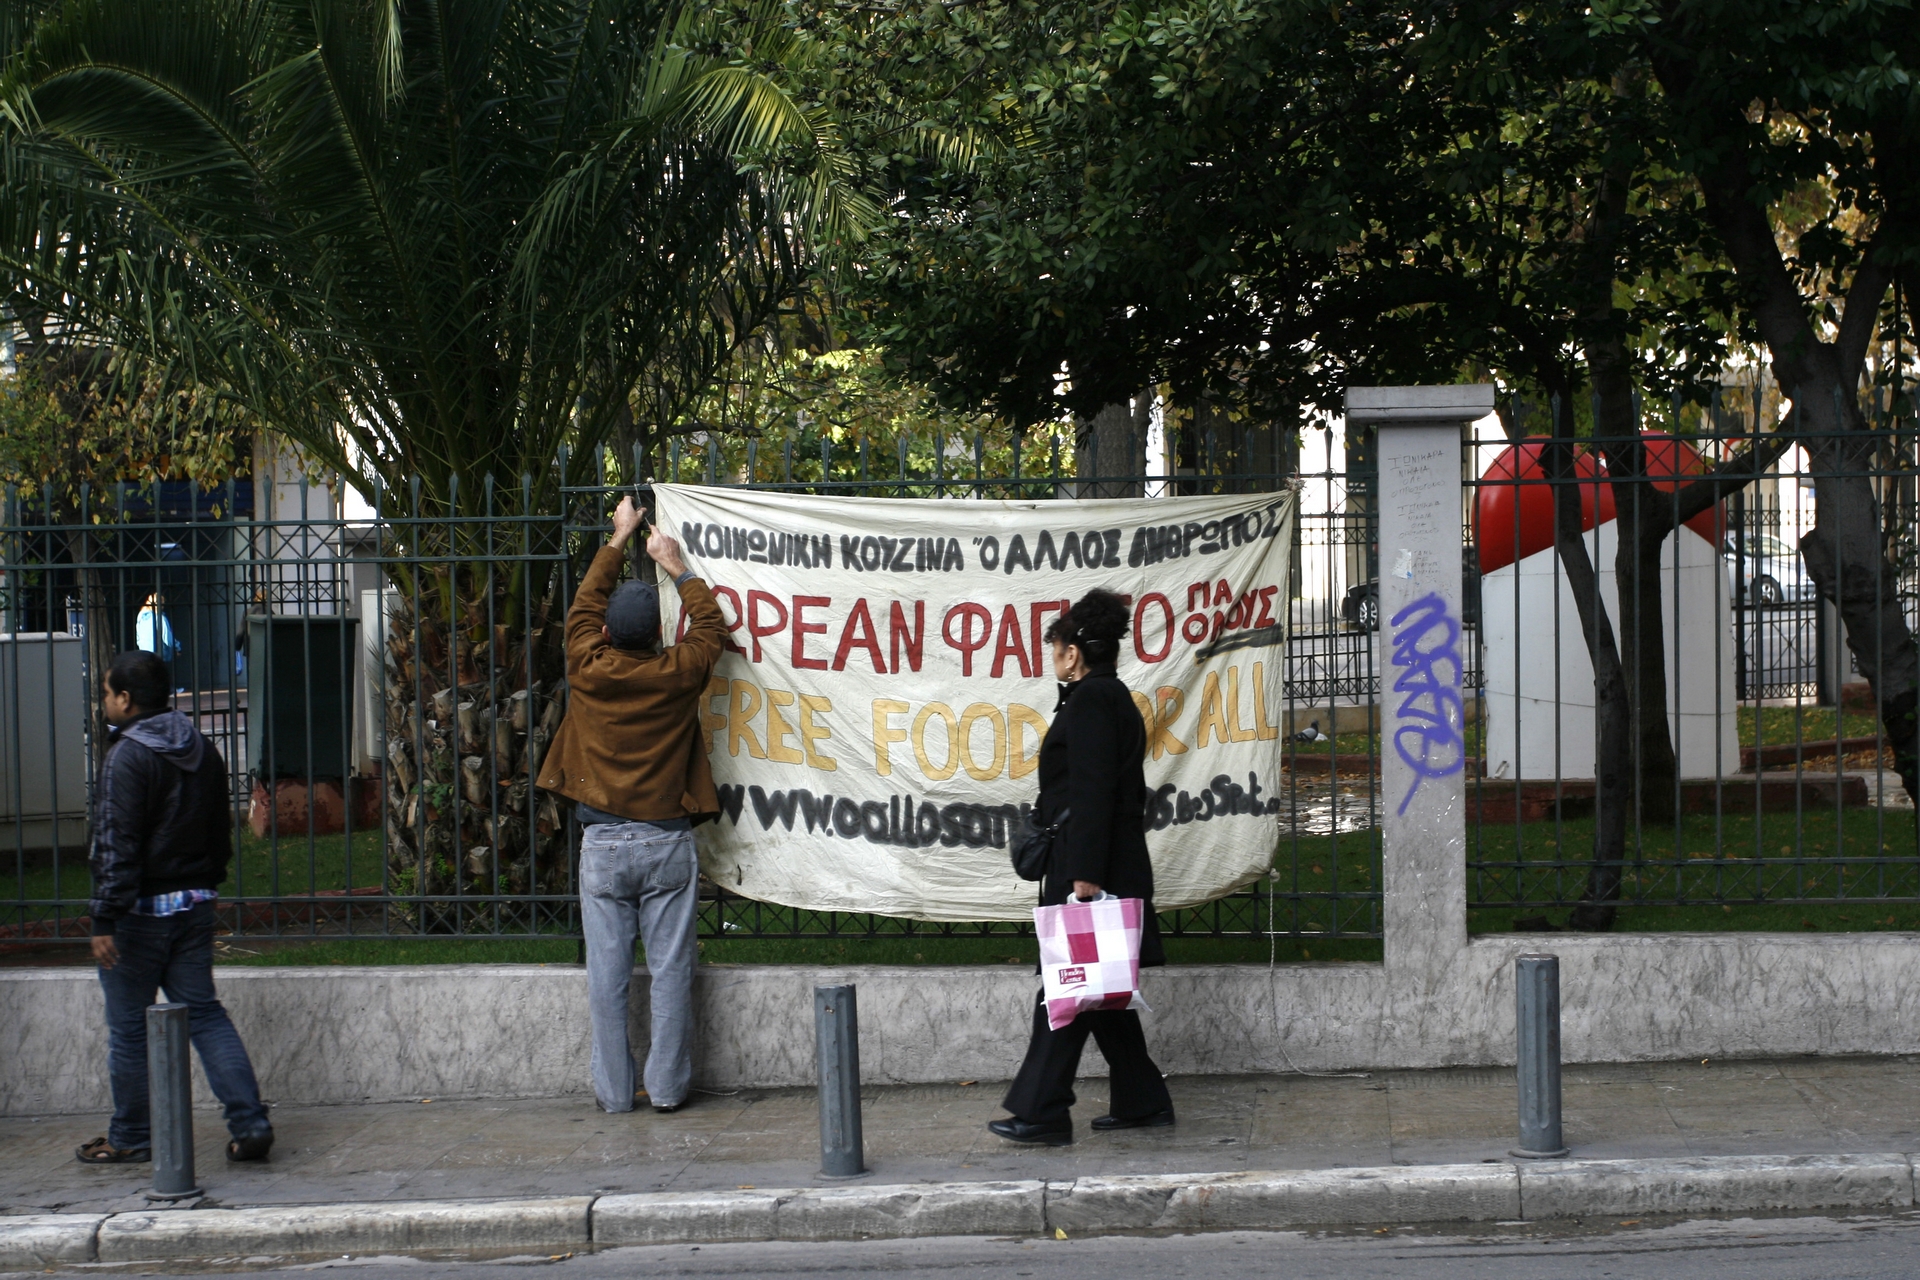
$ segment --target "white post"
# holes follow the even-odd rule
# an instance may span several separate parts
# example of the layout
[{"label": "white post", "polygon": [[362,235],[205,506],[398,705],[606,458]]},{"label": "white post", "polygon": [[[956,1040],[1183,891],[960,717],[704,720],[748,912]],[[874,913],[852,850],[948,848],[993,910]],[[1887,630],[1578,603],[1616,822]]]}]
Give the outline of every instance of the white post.
[{"label": "white post", "polygon": [[1461,426],[1492,411],[1494,390],[1489,384],[1433,387],[1353,388],[1346,400],[1348,430],[1368,423],[1377,426],[1379,607],[1378,653],[1385,958],[1393,1017],[1389,1037],[1416,1044],[1428,1041],[1427,1020],[1447,1017],[1441,990],[1467,942],[1465,918],[1465,712],[1462,683],[1468,653],[1462,629]]}]

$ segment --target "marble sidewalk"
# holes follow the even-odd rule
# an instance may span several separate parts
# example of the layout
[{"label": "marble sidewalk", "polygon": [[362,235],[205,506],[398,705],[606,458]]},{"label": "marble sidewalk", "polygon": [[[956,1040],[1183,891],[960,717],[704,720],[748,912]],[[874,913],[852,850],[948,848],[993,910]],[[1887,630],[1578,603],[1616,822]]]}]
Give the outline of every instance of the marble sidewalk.
[{"label": "marble sidewalk", "polygon": [[[679,1114],[606,1115],[579,1098],[276,1107],[278,1142],[270,1165],[230,1167],[221,1156],[223,1133],[216,1111],[196,1112],[197,1165],[211,1205],[232,1206],[819,1186],[817,1111],[811,1090],[781,1089],[700,1095]],[[1503,1159],[1515,1139],[1516,1101],[1511,1069],[1462,1068],[1335,1078],[1288,1075],[1171,1078],[1180,1124],[1174,1129],[1093,1135],[1084,1122],[1106,1110],[1105,1081],[1089,1080],[1081,1092],[1077,1145],[1062,1149],[1017,1148],[988,1135],[983,1123],[1001,1114],[999,1081],[880,1087],[864,1091],[866,1152],[875,1184],[1459,1163]],[[1583,1066],[1565,1071],[1566,1136],[1577,1159],[1760,1154],[1816,1154],[1920,1150],[1920,1056],[1896,1058],[1806,1058]],[[0,1119],[0,1214],[122,1211],[142,1208],[149,1167],[84,1168],[71,1159],[74,1146],[104,1130],[104,1115]]]}]

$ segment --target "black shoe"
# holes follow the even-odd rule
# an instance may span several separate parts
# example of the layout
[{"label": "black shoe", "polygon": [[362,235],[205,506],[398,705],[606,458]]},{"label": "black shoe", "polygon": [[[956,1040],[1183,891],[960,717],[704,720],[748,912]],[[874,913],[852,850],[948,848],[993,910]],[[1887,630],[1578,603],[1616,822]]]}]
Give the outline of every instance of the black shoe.
[{"label": "black shoe", "polygon": [[1055,1146],[1071,1145],[1073,1141],[1072,1123],[1070,1119],[1050,1122],[1032,1123],[1013,1117],[988,1122],[988,1127],[991,1132],[1002,1138],[1016,1143]]},{"label": "black shoe", "polygon": [[652,1109],[658,1114],[669,1114],[674,1113],[680,1110],[685,1106],[684,1102],[668,1105],[655,1105]]},{"label": "black shoe", "polygon": [[1165,1109],[1140,1118],[1122,1118],[1109,1114],[1095,1118],[1091,1123],[1091,1128],[1097,1131],[1108,1131],[1138,1128],[1169,1127],[1176,1123],[1175,1113],[1170,1109]]},{"label": "black shoe", "polygon": [[232,1138],[226,1146],[226,1159],[232,1163],[239,1163],[266,1160],[274,1141],[274,1132],[270,1128],[242,1138]]}]

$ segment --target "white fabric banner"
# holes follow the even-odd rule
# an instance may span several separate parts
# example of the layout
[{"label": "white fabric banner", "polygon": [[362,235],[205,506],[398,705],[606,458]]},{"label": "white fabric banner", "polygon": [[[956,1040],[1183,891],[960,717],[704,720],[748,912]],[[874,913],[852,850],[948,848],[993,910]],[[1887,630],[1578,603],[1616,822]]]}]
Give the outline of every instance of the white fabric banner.
[{"label": "white fabric banner", "polygon": [[[1277,839],[1282,683],[1294,501],[1290,492],[1188,498],[1069,501],[922,500],[804,496],[720,487],[657,485],[655,520],[684,544],[688,565],[713,587],[731,632],[700,712],[724,815],[697,830],[703,870],[731,892],[776,904],[944,921],[1029,920],[1036,889],[1011,871],[1008,846],[1038,791],[1037,754],[1058,696],[1042,631],[1073,600],[1099,586],[1127,597],[1134,617],[1117,666],[1148,727],[1146,822],[1160,910],[1207,902],[1254,881],[1269,868]],[[661,593],[666,633],[679,635],[678,598]]]}]

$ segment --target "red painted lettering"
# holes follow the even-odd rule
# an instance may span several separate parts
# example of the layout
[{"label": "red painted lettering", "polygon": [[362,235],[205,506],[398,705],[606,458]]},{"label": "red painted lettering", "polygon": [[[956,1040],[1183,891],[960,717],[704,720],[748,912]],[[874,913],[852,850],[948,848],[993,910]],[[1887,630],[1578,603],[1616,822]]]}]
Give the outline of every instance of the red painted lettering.
[{"label": "red painted lettering", "polygon": [[824,634],[827,629],[827,623],[807,623],[803,617],[806,609],[830,607],[831,600],[826,597],[798,596],[793,598],[792,665],[795,669],[826,670],[827,660],[808,657],[805,652],[805,636],[812,634]]},{"label": "red painted lettering", "polygon": [[886,674],[888,670],[866,600],[859,597],[845,624],[832,663],[832,670],[844,671],[851,649],[858,648],[866,650],[876,673]]},{"label": "red painted lettering", "polygon": [[1042,619],[1049,612],[1066,613],[1072,602],[1066,598],[1061,600],[1033,602],[1030,606],[1030,621],[1032,662],[1028,674],[1038,674],[1046,670],[1042,657],[1042,649],[1044,630]]},{"label": "red painted lettering", "polygon": [[889,607],[889,640],[892,662],[892,673],[900,673],[903,648],[911,671],[920,671],[923,657],[925,622],[925,601],[914,601],[914,620],[912,628],[908,628],[902,604],[896,600]]},{"label": "red painted lettering", "polygon": [[[1168,655],[1172,647],[1175,631],[1175,612],[1168,597],[1161,593],[1153,592],[1142,597],[1134,609],[1132,636],[1137,658],[1143,662],[1156,663],[1163,661]],[[1163,628],[1164,642],[1157,652],[1150,652],[1145,648],[1144,633],[1144,618],[1149,607],[1157,604],[1164,614]]]},{"label": "red painted lettering", "polygon": [[1009,604],[1004,607],[998,631],[990,674],[994,678],[1001,678],[1008,658],[1013,658],[1022,677],[1031,677],[1034,673],[1020,629],[1016,605]]},{"label": "red painted lettering", "polygon": [[[724,647],[732,652],[745,654],[745,650],[732,638],[732,634],[742,626],[743,614],[738,594],[733,588],[725,586],[716,586],[711,589],[718,608],[723,600],[731,603],[733,617],[727,621],[727,636],[724,640]],[[684,634],[685,612],[681,614],[681,634]],[[728,611],[722,606],[723,621]]]},{"label": "red painted lettering", "polygon": [[[974,603],[962,603],[949,608],[943,620],[943,638],[950,647],[961,653],[963,674],[970,677],[972,655],[987,644],[993,633],[992,613],[984,606]],[[956,619],[960,621],[960,634],[956,636],[954,626]],[[978,636],[974,635],[974,625],[978,622]]]},{"label": "red painted lettering", "polygon": [[[786,607],[774,595],[752,588],[747,594],[746,623],[752,644],[751,659],[755,664],[762,660],[762,640],[780,632],[787,625],[788,613]],[[760,614],[762,605],[770,606],[777,614],[776,620],[769,625],[763,625]]]}]

